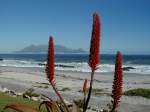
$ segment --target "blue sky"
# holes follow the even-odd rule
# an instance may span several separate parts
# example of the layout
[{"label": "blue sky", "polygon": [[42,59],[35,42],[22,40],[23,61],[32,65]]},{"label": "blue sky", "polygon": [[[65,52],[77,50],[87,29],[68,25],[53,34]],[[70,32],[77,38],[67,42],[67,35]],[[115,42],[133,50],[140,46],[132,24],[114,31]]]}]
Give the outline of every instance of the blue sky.
[{"label": "blue sky", "polygon": [[102,53],[114,53],[118,50],[122,51],[125,54],[150,54],[150,0],[0,0],[0,52],[10,52],[18,50],[32,44],[38,45],[39,44],[47,44],[49,36],[51,34],[54,38],[55,44],[64,45],[71,48],[82,48],[88,51],[91,34],[92,26],[92,15],[95,11],[100,15],[101,23],[101,45]]}]

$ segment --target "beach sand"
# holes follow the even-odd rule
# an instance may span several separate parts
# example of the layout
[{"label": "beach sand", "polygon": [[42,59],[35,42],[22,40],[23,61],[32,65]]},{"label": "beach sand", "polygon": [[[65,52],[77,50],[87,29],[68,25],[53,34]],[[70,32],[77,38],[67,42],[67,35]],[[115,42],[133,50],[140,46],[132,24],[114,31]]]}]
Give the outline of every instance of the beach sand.
[{"label": "beach sand", "polygon": [[[5,67],[0,67],[0,88],[1,92],[4,88],[20,93],[24,92],[30,88],[34,88],[35,92],[37,93],[46,95],[54,99],[58,99],[57,98],[54,92],[51,87],[48,83],[49,83],[46,78],[46,74],[44,72],[44,68],[25,68]],[[83,99],[83,95],[81,91],[83,83],[86,78],[90,79],[90,73],[77,72],[67,71],[57,71],[55,72],[56,76],[56,81],[57,87],[60,92],[64,97],[64,98],[70,102],[74,99]],[[93,108],[106,108],[106,106],[111,100],[110,94],[111,94],[112,89],[113,73],[109,72],[110,73],[96,73],[95,75],[95,79],[93,87],[95,89],[102,89],[102,94],[93,94],[91,99],[90,102],[90,106]],[[126,96],[122,96],[121,100],[121,104],[119,108],[120,112],[142,112],[140,111],[146,112],[150,112],[150,100],[142,97],[132,96],[133,97]],[[146,74],[124,73],[123,78],[123,91],[136,88],[149,88],[150,90],[150,74]]]}]

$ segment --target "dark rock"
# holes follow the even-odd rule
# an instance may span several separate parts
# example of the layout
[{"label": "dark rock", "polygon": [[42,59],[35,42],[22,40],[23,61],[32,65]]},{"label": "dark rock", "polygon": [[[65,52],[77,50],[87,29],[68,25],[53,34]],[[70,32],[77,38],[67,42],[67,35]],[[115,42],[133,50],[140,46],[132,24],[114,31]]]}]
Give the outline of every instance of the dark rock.
[{"label": "dark rock", "polygon": [[123,71],[130,71],[132,69],[137,69],[133,67],[123,67],[123,69],[122,67]]},{"label": "dark rock", "polygon": [[[56,64],[55,67],[59,67],[66,68],[74,68],[74,66],[64,65],[60,64]],[[38,63],[38,65],[43,66],[47,65],[43,63]]]},{"label": "dark rock", "polygon": [[47,65],[43,63],[38,63],[38,65],[43,66]]},{"label": "dark rock", "polygon": [[65,65],[59,64],[54,66],[58,67],[69,68],[74,68],[74,66]]},{"label": "dark rock", "polygon": [[11,96],[17,96],[17,95],[14,91],[10,90],[6,91],[5,93]]}]

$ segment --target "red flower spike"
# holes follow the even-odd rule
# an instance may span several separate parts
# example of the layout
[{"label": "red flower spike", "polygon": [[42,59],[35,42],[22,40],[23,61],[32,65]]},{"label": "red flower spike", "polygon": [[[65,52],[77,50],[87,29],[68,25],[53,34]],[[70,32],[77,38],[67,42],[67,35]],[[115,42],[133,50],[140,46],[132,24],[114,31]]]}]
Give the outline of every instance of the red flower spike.
[{"label": "red flower spike", "polygon": [[54,47],[53,38],[54,37],[50,36],[48,50],[48,54],[46,67],[46,71],[47,77],[49,81],[53,88],[53,89],[57,95],[59,97],[61,101],[64,105],[64,107],[65,107],[67,112],[69,112],[69,110],[67,106],[64,101],[63,97],[61,95],[58,91],[56,87],[55,86],[55,77],[54,73],[55,75],[54,71],[55,67],[54,61],[55,62]]},{"label": "red flower spike", "polygon": [[97,69],[97,66],[100,62],[99,54],[100,50],[99,51],[100,47],[99,49],[100,43],[100,27],[99,16],[95,13],[93,16],[93,27],[91,41],[90,51],[89,60],[89,65],[93,71]]},{"label": "red flower spike", "polygon": [[89,59],[89,65],[91,68],[92,73],[91,71],[91,77],[90,86],[87,98],[83,105],[83,112],[86,112],[88,105],[91,95],[93,82],[95,70],[96,70],[99,63],[100,63],[100,59],[99,55],[100,47],[99,48],[100,44],[100,23],[98,14],[94,13],[93,16],[93,26],[91,40],[90,50]]},{"label": "red flower spike", "polygon": [[113,104],[112,112],[114,111],[118,111],[115,109],[118,107],[122,93],[122,80],[123,82],[122,75],[122,56],[120,52],[118,50],[116,57],[115,71],[114,76],[113,88],[112,92]]},{"label": "red flower spike", "polygon": [[54,60],[55,60],[54,57],[55,59],[54,52],[54,47],[53,38],[54,37],[50,36],[48,50],[48,54],[46,67],[46,71],[47,77],[50,82],[54,84],[55,80],[54,75],[54,67],[55,69]]}]

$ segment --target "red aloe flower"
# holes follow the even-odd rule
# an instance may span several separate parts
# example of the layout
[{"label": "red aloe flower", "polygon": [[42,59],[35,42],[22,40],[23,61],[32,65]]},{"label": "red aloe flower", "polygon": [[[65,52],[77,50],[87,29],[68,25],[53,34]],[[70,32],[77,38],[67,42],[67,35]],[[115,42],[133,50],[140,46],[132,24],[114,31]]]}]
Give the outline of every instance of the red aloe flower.
[{"label": "red aloe flower", "polygon": [[46,68],[47,77],[51,84],[52,82],[54,85],[55,80],[54,75],[54,66],[55,68],[54,61],[54,57],[55,59],[54,52],[54,47],[53,38],[54,37],[50,36],[48,50],[48,54]]},{"label": "red aloe flower", "polygon": [[99,49],[100,45],[100,25],[99,18],[98,14],[94,13],[93,18],[93,27],[91,41],[90,51],[89,60],[89,66],[90,66],[92,71],[91,74],[90,86],[87,98],[83,105],[83,112],[86,112],[88,105],[91,95],[93,82],[94,77],[94,73],[97,68],[98,63],[99,65],[100,59],[99,55],[100,47]]},{"label": "red aloe flower", "polygon": [[54,73],[55,75],[54,71],[55,67],[54,61],[55,62],[54,47],[53,38],[54,37],[50,36],[48,50],[48,54],[46,67],[46,71],[47,77],[53,88],[53,89],[57,95],[60,99],[62,103],[63,103],[65,107],[67,112],[69,112],[68,108],[64,101],[63,97],[61,95],[58,91],[56,87],[55,86],[55,77]]},{"label": "red aloe flower", "polygon": [[92,70],[96,70],[96,68],[100,61],[99,54],[100,49],[99,51],[100,41],[100,27],[99,16],[95,13],[93,16],[93,28],[91,40],[90,52],[89,59],[89,66],[90,66]]},{"label": "red aloe flower", "polygon": [[114,76],[113,88],[112,93],[112,97],[113,99],[112,104],[113,102],[112,112],[117,111],[116,108],[118,107],[122,93],[122,79],[123,81],[122,76],[122,56],[120,52],[118,50],[116,57],[115,71]]}]

